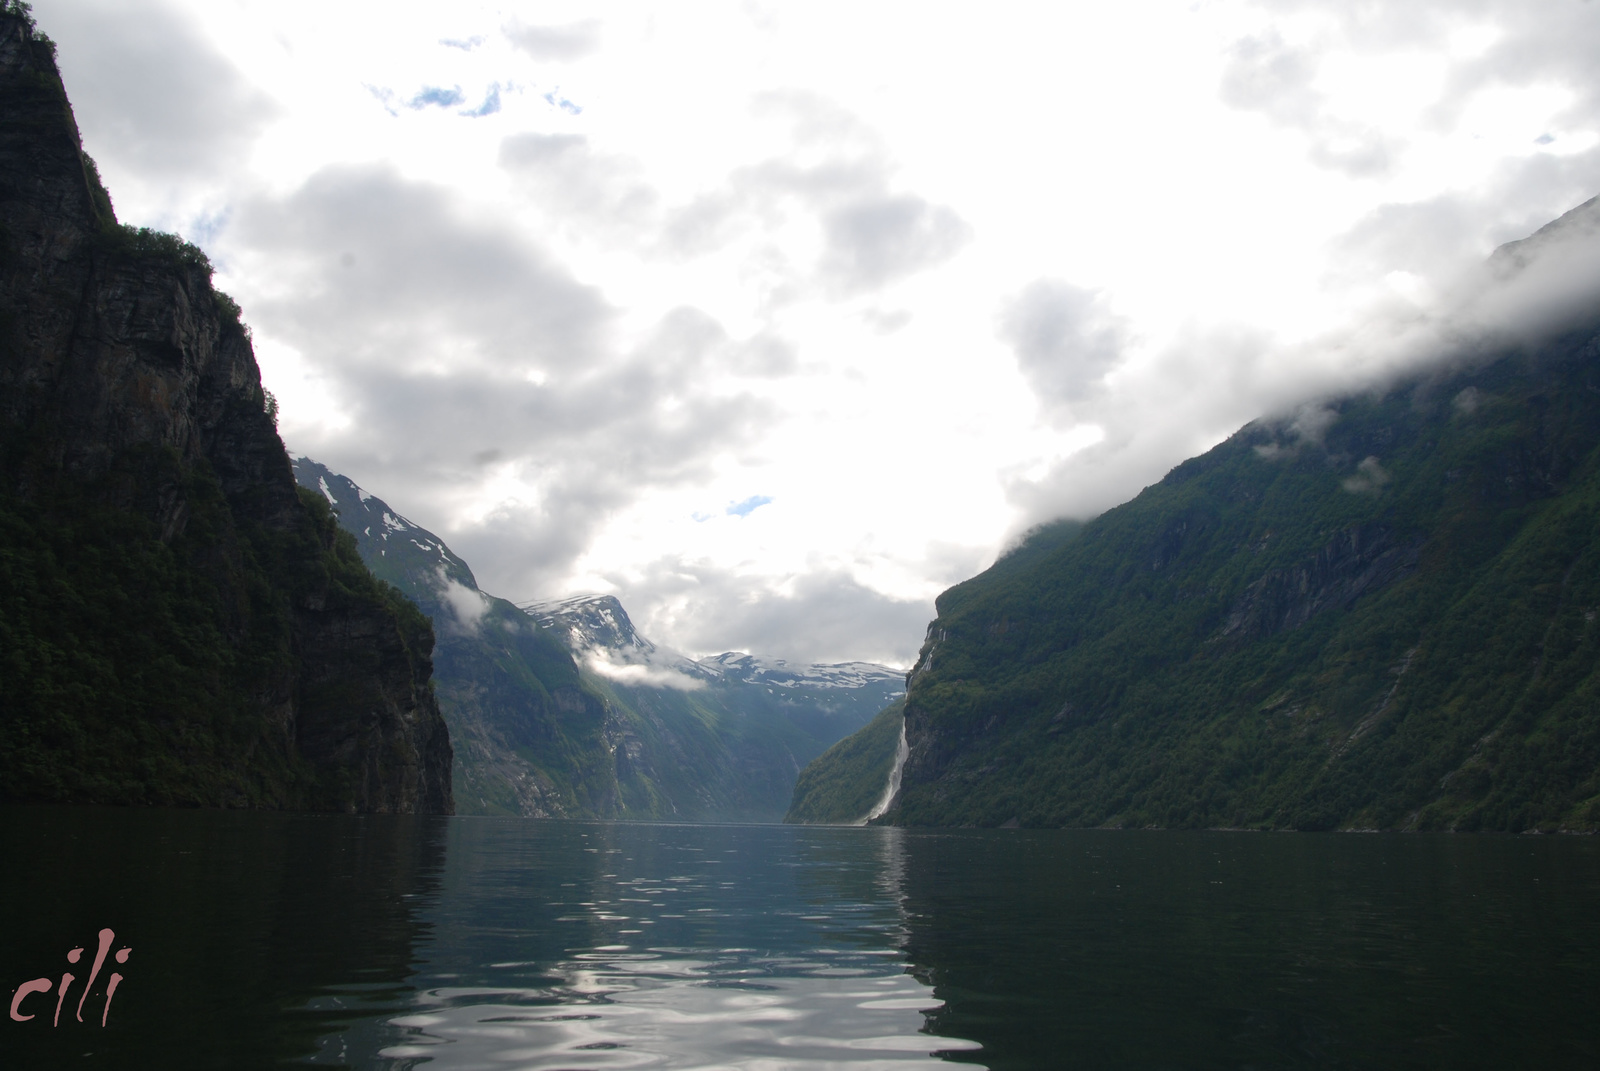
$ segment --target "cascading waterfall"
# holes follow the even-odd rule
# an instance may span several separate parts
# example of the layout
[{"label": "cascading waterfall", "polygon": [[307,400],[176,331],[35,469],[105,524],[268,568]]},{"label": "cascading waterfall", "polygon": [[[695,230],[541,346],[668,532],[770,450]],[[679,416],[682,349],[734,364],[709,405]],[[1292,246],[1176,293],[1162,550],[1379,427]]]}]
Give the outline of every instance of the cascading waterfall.
[{"label": "cascading waterfall", "polygon": [[854,824],[863,825],[883,815],[887,811],[900,788],[903,768],[909,754],[909,749],[904,722],[902,722],[896,754],[883,795],[868,813]]}]

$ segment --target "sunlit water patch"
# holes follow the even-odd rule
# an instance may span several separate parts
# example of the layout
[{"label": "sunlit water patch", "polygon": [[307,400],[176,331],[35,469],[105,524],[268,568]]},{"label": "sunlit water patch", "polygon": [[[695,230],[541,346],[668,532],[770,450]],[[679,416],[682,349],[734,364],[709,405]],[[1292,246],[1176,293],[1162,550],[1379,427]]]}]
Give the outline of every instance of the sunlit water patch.
[{"label": "sunlit water patch", "polygon": [[926,1026],[943,1002],[907,968],[901,832],[488,821],[457,824],[439,895],[422,909],[436,936],[422,947],[414,998],[406,1011],[327,1036],[316,1059],[332,1062],[424,1061],[435,1068],[770,1068],[907,1066],[978,1048],[973,1041],[932,1036]]},{"label": "sunlit water patch", "polygon": [[758,958],[698,959],[669,951],[628,957],[595,955],[590,965],[574,968],[561,986],[503,991],[442,986],[419,996],[420,1011],[388,1020],[409,1034],[403,1042],[385,1047],[379,1054],[386,1058],[428,1057],[444,1068],[668,1067],[672,1068],[850,1066],[863,1067],[933,1063],[931,1052],[976,1048],[976,1044],[928,1037],[924,1012],[942,1004],[927,988],[899,970],[840,968]]}]

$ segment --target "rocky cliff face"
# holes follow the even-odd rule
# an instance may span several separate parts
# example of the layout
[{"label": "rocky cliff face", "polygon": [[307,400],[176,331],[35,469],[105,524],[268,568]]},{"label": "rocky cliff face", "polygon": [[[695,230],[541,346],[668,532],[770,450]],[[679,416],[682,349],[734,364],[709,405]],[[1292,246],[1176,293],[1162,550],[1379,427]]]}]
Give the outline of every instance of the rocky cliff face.
[{"label": "rocky cliff face", "polygon": [[461,814],[511,814],[535,818],[617,816],[614,741],[604,701],[581,685],[578,667],[561,643],[510,603],[479,590],[470,567],[435,535],[392,509],[385,501],[311,459],[301,457],[292,463],[298,483],[330,506],[375,575],[401,589],[433,622],[438,637],[434,681],[454,747],[454,787]]},{"label": "rocky cliff face", "polygon": [[301,497],[269,412],[247,331],[233,302],[213,289],[203,253],[171,236],[121,227],[80,140],[49,44],[19,14],[0,17],[0,596],[7,664],[0,674],[0,798],[449,812],[451,747],[430,686],[432,635],[426,620],[368,574],[324,507]]}]

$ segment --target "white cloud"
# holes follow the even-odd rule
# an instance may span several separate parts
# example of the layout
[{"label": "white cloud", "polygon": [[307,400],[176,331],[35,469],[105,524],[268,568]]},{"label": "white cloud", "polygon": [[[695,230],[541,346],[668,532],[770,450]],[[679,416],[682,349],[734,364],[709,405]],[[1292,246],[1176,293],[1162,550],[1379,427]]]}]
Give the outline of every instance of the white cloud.
[{"label": "white cloud", "polygon": [[[821,2],[754,12],[736,0],[700,5],[431,5],[38,0],[39,24],[56,38],[88,150],[100,160],[123,219],[181,230],[205,244],[252,326],[293,447],[347,473],[452,542],[489,590],[522,601],[599,588],[616,592],[654,637],[695,653],[741,648],[776,657],[902,661],[915,651],[937,590],[980,569],[1015,532],[1050,516],[1102,511],[1259,415],[1279,418],[1281,450],[1315,438],[1320,401],[1441,353],[1525,337],[1573,314],[1600,270],[1576,245],[1503,278],[1470,271],[1493,250],[1600,191],[1600,16],[1594,4],[1265,2],[1019,5],[984,10]],[[771,498],[740,518],[727,505]]]},{"label": "white cloud", "polygon": [[619,662],[608,659],[602,651],[588,653],[584,664],[600,676],[632,686],[667,688],[680,691],[695,691],[705,688],[705,681],[689,676],[667,667],[641,662]]},{"label": "white cloud", "polygon": [[437,572],[441,597],[444,603],[450,610],[454,618],[453,627],[456,631],[470,635],[476,635],[483,617],[489,606],[489,599],[482,592],[469,588],[447,576],[445,569],[441,564]]},{"label": "white cloud", "polygon": [[1376,494],[1391,481],[1392,477],[1382,466],[1378,458],[1374,456],[1368,456],[1358,464],[1356,473],[1342,481],[1341,485],[1345,491],[1358,494]]}]

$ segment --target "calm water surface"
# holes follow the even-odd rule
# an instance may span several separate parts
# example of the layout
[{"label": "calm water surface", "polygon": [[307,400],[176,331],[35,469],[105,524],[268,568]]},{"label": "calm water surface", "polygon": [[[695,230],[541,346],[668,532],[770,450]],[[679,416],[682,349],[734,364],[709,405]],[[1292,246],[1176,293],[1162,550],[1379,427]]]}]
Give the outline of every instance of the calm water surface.
[{"label": "calm water surface", "polygon": [[[1600,1065],[1600,843],[1590,838],[1449,837],[832,829],[1,807],[0,986],[7,1000],[28,979],[77,974],[55,1027],[55,993],[27,997],[28,1021],[0,1020],[4,1066],[492,1068],[870,1068],[953,1062],[996,1068],[1590,1067]],[[77,1021],[74,1014],[103,926],[133,950],[126,965],[106,964]],[[114,966],[124,976],[102,1029],[106,978]]]}]

